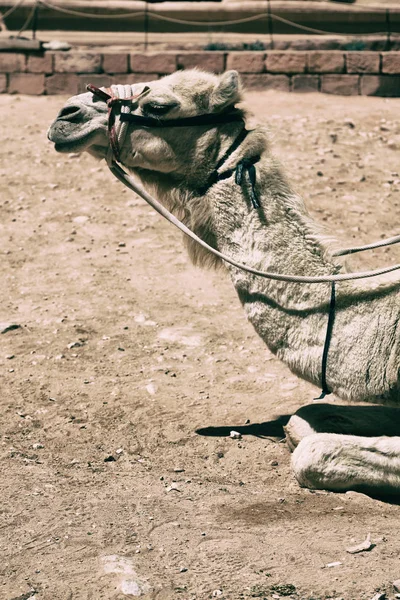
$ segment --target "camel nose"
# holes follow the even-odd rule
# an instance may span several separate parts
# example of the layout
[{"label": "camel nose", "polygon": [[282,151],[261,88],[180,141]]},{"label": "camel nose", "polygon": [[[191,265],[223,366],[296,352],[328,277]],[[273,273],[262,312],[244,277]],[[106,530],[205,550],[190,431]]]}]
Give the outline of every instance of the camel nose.
[{"label": "camel nose", "polygon": [[69,105],[62,108],[57,117],[57,120],[63,120],[71,122],[76,122],[80,120],[83,115],[84,111],[82,106]]}]

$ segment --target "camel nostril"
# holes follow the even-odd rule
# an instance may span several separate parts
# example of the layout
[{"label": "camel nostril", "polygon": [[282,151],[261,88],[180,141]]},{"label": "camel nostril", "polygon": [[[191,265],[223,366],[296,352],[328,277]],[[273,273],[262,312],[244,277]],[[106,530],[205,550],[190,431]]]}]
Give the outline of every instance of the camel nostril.
[{"label": "camel nostril", "polygon": [[82,111],[81,107],[71,105],[63,108],[59,113],[57,117],[57,120],[65,120],[73,122],[74,121],[78,120]]}]

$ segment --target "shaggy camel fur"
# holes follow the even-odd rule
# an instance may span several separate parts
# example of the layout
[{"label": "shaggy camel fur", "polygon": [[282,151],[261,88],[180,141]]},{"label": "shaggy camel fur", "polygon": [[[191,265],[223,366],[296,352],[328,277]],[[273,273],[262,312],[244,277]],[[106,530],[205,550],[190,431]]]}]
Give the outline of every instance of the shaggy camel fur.
[{"label": "shaggy camel fur", "polygon": [[[271,154],[266,129],[260,126],[253,128],[219,168],[219,174],[232,169],[231,174],[206,186],[218,163],[245,127],[242,121],[181,127],[146,128],[131,124],[121,152],[121,162],[139,178],[145,186],[192,230],[223,253],[260,270],[299,275],[324,275],[337,273],[342,267],[332,255],[332,244],[322,227],[311,219],[301,199],[292,189],[279,164]],[[338,286],[336,315],[328,358],[327,383],[330,390],[345,400],[388,404],[400,401],[400,357],[399,286],[390,284],[371,289],[354,283],[343,282]],[[338,490],[359,489],[400,492],[400,438],[369,437],[380,417],[367,411],[347,413],[344,419],[329,405],[315,405],[293,416],[286,429],[290,447],[297,447],[293,455],[294,473],[302,486]],[[227,265],[246,315],[268,347],[299,376],[319,386],[321,382],[321,363],[328,318],[330,284],[286,283],[262,279]],[[219,76],[195,70],[178,72],[153,82],[132,86],[133,93],[139,93],[146,84],[151,91],[140,100],[135,114],[165,119],[229,112],[242,98],[239,76],[234,70]],[[104,158],[108,149],[106,104],[87,93],[70,98],[49,130],[49,137],[59,152],[86,151]],[[249,181],[236,184],[234,170],[240,160],[260,157],[256,164],[256,192],[261,207],[255,209],[251,202]],[[187,249],[195,264],[217,266],[220,261],[189,239]],[[397,430],[390,429],[388,435],[400,435],[400,425]],[[388,433],[380,428],[376,435],[383,436]]]}]

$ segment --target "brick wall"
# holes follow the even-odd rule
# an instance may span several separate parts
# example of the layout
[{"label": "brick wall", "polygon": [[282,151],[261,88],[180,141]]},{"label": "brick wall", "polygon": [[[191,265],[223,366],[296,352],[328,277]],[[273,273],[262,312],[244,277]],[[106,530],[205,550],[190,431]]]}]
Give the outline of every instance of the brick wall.
[{"label": "brick wall", "polygon": [[215,72],[221,72],[227,69],[235,69],[239,71],[247,89],[275,89],[298,92],[319,91],[332,94],[355,95],[400,96],[400,52],[385,52],[363,51],[358,52],[328,51],[205,52],[119,53],[101,53],[72,51],[27,55],[23,53],[0,53],[0,93],[31,94],[75,94],[84,91],[87,83],[92,83],[97,86],[108,86],[112,83],[132,83],[152,80],[176,70],[196,67]]}]

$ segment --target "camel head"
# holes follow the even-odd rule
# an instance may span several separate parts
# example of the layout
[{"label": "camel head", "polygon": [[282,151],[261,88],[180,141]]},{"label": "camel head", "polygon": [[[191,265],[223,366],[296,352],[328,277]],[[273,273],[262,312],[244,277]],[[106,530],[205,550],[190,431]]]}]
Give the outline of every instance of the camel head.
[{"label": "camel head", "polygon": [[[138,95],[147,85],[149,92],[141,97],[132,111],[133,115],[142,116],[165,120],[191,117],[203,115],[223,113],[230,110],[241,98],[239,77],[236,71],[229,71],[219,76],[194,69],[186,71],[179,71],[158,80],[131,85],[132,95]],[[193,163],[202,164],[218,152],[219,144],[216,138],[216,128],[209,125],[194,127],[181,127],[145,128],[135,123],[129,123],[128,131],[121,149],[121,161],[127,168],[175,174],[182,177],[193,170]],[[78,152],[87,151],[100,158],[105,158],[108,148],[107,125],[107,103],[88,92],[70,98],[49,129],[48,136],[59,152]]]}]

